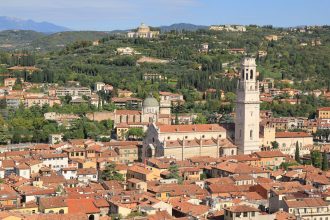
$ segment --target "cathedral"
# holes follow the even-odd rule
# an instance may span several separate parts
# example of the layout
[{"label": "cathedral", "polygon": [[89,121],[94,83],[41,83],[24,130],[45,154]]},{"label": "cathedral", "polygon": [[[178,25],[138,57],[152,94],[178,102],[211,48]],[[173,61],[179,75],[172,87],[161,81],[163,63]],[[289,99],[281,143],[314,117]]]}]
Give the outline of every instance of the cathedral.
[{"label": "cathedral", "polygon": [[238,82],[237,89],[236,111],[235,128],[235,143],[238,148],[238,154],[249,154],[258,151],[260,151],[259,146],[260,145],[259,138],[259,110],[260,106],[259,95],[259,88],[258,83],[256,79],[256,64],[254,58],[244,58],[241,63],[240,78]]}]

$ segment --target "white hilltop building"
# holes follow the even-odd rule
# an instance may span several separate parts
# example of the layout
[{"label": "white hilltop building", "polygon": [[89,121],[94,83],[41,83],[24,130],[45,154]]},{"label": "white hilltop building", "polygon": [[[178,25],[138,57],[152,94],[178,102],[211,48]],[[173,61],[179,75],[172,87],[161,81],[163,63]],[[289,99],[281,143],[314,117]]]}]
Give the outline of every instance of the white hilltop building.
[{"label": "white hilltop building", "polygon": [[241,65],[241,70],[240,77],[237,88],[236,112],[235,127],[235,144],[237,145],[239,154],[249,154],[258,151],[260,151],[259,147],[260,143],[259,138],[259,111],[260,107],[259,92],[259,85],[256,79],[256,64],[254,58],[243,58]]},{"label": "white hilltop building", "polygon": [[140,23],[142,24],[138,27],[136,32],[128,32],[127,35],[128,38],[145,38],[149,39],[153,38],[158,37],[159,33],[159,31],[151,31],[149,26],[148,26],[143,23]]}]

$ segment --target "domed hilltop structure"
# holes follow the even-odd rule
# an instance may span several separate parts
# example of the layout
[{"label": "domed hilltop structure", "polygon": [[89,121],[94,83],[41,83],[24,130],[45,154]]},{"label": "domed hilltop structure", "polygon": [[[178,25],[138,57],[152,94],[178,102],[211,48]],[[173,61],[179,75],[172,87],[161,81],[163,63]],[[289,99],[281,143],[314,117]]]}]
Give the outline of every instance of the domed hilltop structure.
[{"label": "domed hilltop structure", "polygon": [[136,32],[141,33],[146,33],[150,32],[150,27],[144,24],[144,23],[140,23],[142,24],[138,27],[138,31]]},{"label": "domed hilltop structure", "polygon": [[151,31],[149,26],[148,26],[143,23],[140,23],[142,24],[138,27],[136,32],[128,32],[127,34],[128,38],[145,38],[149,39],[153,38],[158,37],[159,33],[159,31]]},{"label": "domed hilltop structure", "polygon": [[155,98],[151,95],[150,95],[143,101],[142,108],[142,112],[144,117],[144,121],[153,122],[157,122],[157,121],[159,114],[160,109],[159,104],[159,103],[156,98]]}]

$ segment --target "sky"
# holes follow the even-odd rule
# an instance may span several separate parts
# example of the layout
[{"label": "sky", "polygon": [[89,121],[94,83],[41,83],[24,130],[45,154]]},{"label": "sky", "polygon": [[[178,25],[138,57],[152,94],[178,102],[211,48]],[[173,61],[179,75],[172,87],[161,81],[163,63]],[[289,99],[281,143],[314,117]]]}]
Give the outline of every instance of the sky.
[{"label": "sky", "polygon": [[303,25],[319,25],[330,24],[330,0],[0,0],[0,16],[6,16],[24,19],[31,19],[38,22],[45,21],[70,28],[74,30],[102,30],[106,31],[120,29],[129,29],[137,27],[142,22],[152,26],[169,25],[175,23],[190,23],[202,25],[223,24],[244,24],[271,25],[279,27],[283,27]]}]

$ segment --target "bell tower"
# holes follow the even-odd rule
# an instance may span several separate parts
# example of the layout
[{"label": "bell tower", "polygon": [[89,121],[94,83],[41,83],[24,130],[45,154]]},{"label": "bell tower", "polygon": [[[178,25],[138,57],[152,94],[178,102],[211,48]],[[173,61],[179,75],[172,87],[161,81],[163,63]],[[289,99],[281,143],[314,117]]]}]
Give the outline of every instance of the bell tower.
[{"label": "bell tower", "polygon": [[240,78],[237,85],[236,115],[235,124],[235,143],[238,148],[238,154],[249,154],[254,152],[259,151],[259,122],[260,118],[259,113],[260,104],[259,97],[259,88],[258,83],[256,79],[256,64],[254,58],[244,58],[241,63]]}]

